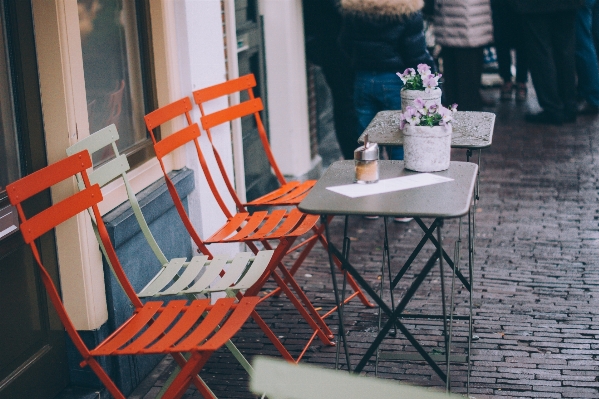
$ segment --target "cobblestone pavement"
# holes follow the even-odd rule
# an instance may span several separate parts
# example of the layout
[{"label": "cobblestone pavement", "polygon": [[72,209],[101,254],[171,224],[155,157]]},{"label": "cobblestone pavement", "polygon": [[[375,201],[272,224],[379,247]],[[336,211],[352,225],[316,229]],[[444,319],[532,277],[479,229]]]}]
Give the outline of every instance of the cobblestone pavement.
[{"label": "cobblestone pavement", "polygon": [[[502,103],[493,108],[498,117],[492,147],[482,152],[481,196],[476,215],[476,248],[474,276],[474,333],[480,338],[473,343],[470,395],[476,398],[504,397],[511,398],[599,398],[599,317],[597,255],[599,251],[598,169],[599,165],[599,119],[580,117],[577,123],[559,127],[527,125],[521,118],[527,106]],[[379,284],[383,220],[350,219],[351,259],[361,269],[368,282]],[[225,349],[215,354],[201,374],[219,398],[253,398],[247,387],[247,376]],[[311,332],[284,297],[267,301],[259,310],[293,354],[297,355]],[[298,279],[314,303],[326,310],[333,306],[333,295],[325,252],[317,246],[298,273]],[[353,365],[375,335],[378,319],[376,310],[367,308],[355,300],[345,308]],[[380,361],[377,376],[425,386],[442,387],[442,382],[424,362]],[[421,237],[419,226],[412,222],[408,224],[389,223],[393,269],[398,269]],[[277,356],[275,349],[251,321],[234,340],[249,359],[258,354]],[[440,270],[436,267],[408,308],[413,314],[425,310],[439,312]],[[438,321],[420,320],[417,324],[406,320],[406,325],[431,353],[443,353],[442,327]],[[131,398],[153,398],[173,366],[167,357]],[[335,349],[315,342],[302,361],[334,368]],[[465,354],[468,324],[458,320],[455,324],[455,354]],[[466,365],[456,364],[452,369],[452,389],[464,394],[467,375]],[[458,220],[451,220],[444,227],[444,246],[451,248],[457,238]],[[384,342],[383,348],[399,351],[413,351],[399,333]],[[468,313],[468,293],[457,283],[456,313]],[[331,223],[335,243],[341,242],[343,218],[337,218]],[[408,274],[412,276],[425,264],[426,256],[421,255]],[[465,160],[464,151],[453,150],[452,160]],[[462,270],[467,271],[465,244],[462,245]],[[184,398],[199,398],[198,392],[191,388]],[[365,368],[368,375],[374,375],[374,361]],[[337,320],[334,314],[328,321],[335,332]],[[401,284],[396,293],[400,297],[408,282]],[[428,244],[424,255],[432,253],[432,246]]]}]

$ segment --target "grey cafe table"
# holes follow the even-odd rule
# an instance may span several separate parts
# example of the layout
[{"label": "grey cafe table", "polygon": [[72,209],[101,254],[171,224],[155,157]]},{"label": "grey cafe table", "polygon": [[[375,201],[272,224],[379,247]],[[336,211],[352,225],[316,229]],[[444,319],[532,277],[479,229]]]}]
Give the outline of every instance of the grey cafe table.
[{"label": "grey cafe table", "polygon": [[[468,354],[463,361],[468,363],[468,387],[470,370],[469,352],[472,333],[472,299],[473,265],[470,261],[468,279],[459,270],[459,251],[454,253],[454,260],[443,249],[441,230],[445,219],[458,218],[471,213],[478,167],[474,162],[451,162],[449,169],[433,174],[454,179],[446,182],[387,193],[352,198],[330,191],[327,187],[352,184],[354,180],[354,161],[338,161],[331,165],[299,205],[299,209],[304,213],[321,215],[324,223],[329,215],[345,215],[345,224],[343,246],[340,251],[330,239],[329,226],[325,223],[325,231],[328,247],[330,268],[339,318],[339,339],[343,340],[346,362],[350,372],[360,373],[376,351],[378,360],[378,347],[392,328],[398,328],[419,354],[407,360],[425,360],[446,384],[446,390],[450,391],[450,363],[457,361],[451,353],[452,325],[454,319],[467,320],[469,324],[468,345]],[[345,273],[349,273],[389,318],[356,367],[352,370],[343,319],[343,308],[336,277],[333,256],[341,262],[345,280]],[[374,215],[383,216],[385,229],[382,267],[388,268],[391,297],[391,308],[382,298],[382,280],[379,294],[349,261],[348,217],[352,215]],[[390,265],[387,226],[387,217],[399,215],[413,217],[424,232],[424,236],[397,274],[392,278]],[[403,311],[438,260],[440,268],[442,315],[412,315]],[[419,318],[442,319],[446,353],[441,357],[429,354],[402,322],[403,319],[415,319]],[[394,299],[393,290],[402,278],[407,278],[406,273],[428,240],[435,246],[435,250],[422,269],[417,275],[396,305]],[[468,316],[453,316],[453,299],[454,283],[456,275],[470,293],[470,312]],[[404,169],[403,161],[379,161],[380,180],[410,175],[417,173]],[[452,270],[451,303],[448,314],[447,310],[443,266],[444,260]],[[435,219],[429,227],[423,222],[422,218]],[[445,371],[437,364],[437,360],[445,361]],[[472,239],[469,228],[468,240],[470,248]],[[401,356],[390,356],[386,359],[401,358]],[[461,239],[457,238],[456,249]]]}]

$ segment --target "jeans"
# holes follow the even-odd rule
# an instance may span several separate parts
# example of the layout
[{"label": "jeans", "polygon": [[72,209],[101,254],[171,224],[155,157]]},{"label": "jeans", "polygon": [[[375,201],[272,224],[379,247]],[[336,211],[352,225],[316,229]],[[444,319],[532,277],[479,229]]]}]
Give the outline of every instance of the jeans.
[{"label": "jeans", "polygon": [[[354,83],[354,101],[356,112],[358,119],[358,132],[356,132],[356,139],[361,135],[378,112],[385,110],[401,110],[401,97],[400,92],[404,82],[393,72],[375,72],[357,71]],[[386,147],[390,159],[395,160],[403,160],[404,156],[403,146]]]},{"label": "jeans", "polygon": [[596,0],[585,0],[585,4],[577,11],[576,22],[576,68],[578,76],[578,95],[592,105],[599,106],[599,64],[593,36],[594,23],[593,10],[595,8]]}]

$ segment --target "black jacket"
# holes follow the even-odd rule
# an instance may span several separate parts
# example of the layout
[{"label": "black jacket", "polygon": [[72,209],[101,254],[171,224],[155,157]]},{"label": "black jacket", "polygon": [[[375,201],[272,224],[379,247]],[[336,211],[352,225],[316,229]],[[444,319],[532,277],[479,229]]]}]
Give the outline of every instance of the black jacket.
[{"label": "black jacket", "polygon": [[551,13],[576,9],[584,4],[584,0],[507,0],[517,13],[528,14],[547,13]]},{"label": "black jacket", "polygon": [[434,62],[426,47],[426,43],[423,31],[422,1],[412,0],[342,0],[340,4],[344,19],[341,37],[342,44],[350,59],[354,68],[359,71],[396,72],[402,72],[409,67],[414,68],[421,63],[425,63],[434,68]]}]

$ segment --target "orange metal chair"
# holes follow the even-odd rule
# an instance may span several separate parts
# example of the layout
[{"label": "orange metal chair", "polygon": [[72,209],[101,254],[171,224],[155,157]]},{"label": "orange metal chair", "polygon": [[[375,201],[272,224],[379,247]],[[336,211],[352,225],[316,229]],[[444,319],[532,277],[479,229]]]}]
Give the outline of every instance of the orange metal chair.
[{"label": "orange metal chair", "polygon": [[[111,243],[97,206],[102,199],[102,193],[98,184],[91,185],[86,170],[92,166],[88,151],[82,151],[19,180],[7,186],[8,197],[12,205],[16,207],[21,221],[20,228],[26,243],[30,245],[34,257],[39,267],[42,281],[63,325],[83,359],[81,367],[89,366],[115,398],[125,398],[96,359],[101,356],[111,356],[157,354],[171,354],[181,367],[181,371],[165,392],[163,398],[180,398],[192,382],[205,398],[215,398],[197,374],[202,368],[213,352],[225,344],[245,323],[259,301],[257,297],[246,296],[237,303],[234,298],[219,299],[213,306],[208,299],[191,301],[183,300],[141,302],[127,278]],[[96,347],[90,350],[79,335],[69,317],[56,287],[41,260],[35,240],[63,222],[91,208],[100,237],[116,276],[134,308],[133,315]],[[80,173],[86,187],[72,196],[30,217],[26,216],[21,203],[52,186]],[[189,359],[185,358],[181,353],[189,353]]]},{"label": "orange metal chair", "polygon": [[[146,125],[154,143],[156,155],[162,167],[167,186],[181,219],[201,252],[205,250],[205,244],[218,243],[244,243],[256,254],[258,250],[257,241],[267,249],[273,249],[269,241],[276,241],[277,245],[270,264],[262,279],[246,292],[246,295],[257,295],[270,276],[290,300],[323,343],[329,345],[335,345],[331,340],[333,335],[323,318],[314,307],[292,275],[281,261],[298,237],[310,231],[318,221],[318,216],[304,214],[297,209],[290,210],[278,209],[271,212],[259,211],[250,215],[248,212],[237,212],[233,214],[227,207],[222,196],[217,189],[199,144],[200,129],[198,125],[192,122],[189,112],[192,108],[191,101],[186,97],[144,116]],[[164,156],[189,142],[193,142],[203,171],[209,186],[219,206],[227,219],[226,223],[210,237],[203,241],[196,232],[166,171],[163,160]],[[187,127],[157,142],[154,129],[170,120],[184,115],[188,123]],[[289,360],[294,360],[284,346],[266,325],[260,326],[284,357]],[[312,341],[311,339],[296,361],[299,361]],[[274,294],[272,292],[261,298],[261,302]],[[277,269],[281,272],[282,277],[277,273]]]},{"label": "orange metal chair", "polygon": [[[272,153],[264,126],[261,120],[260,113],[263,109],[263,104],[260,98],[254,97],[253,88],[257,85],[253,73],[232,80],[205,88],[197,90],[193,92],[194,101],[199,107],[201,114],[201,123],[211,144],[216,161],[231,196],[234,200],[239,212],[246,212],[247,207],[297,206],[308,193],[316,181],[310,180],[303,182],[292,181],[288,183],[281,172]],[[216,126],[250,115],[254,117],[264,151],[280,185],[279,188],[259,198],[247,203],[242,203],[233,186],[228,176],[220,155],[213,141],[211,129]],[[324,222],[312,228],[313,235],[288,251],[293,252],[303,246],[304,248],[289,270],[290,274],[294,275],[310,252],[318,240],[328,250],[326,239],[324,235]],[[248,100],[236,105],[208,114],[203,107],[206,102],[246,90]],[[347,280],[354,292],[346,302],[357,295],[365,306],[373,307],[358,285],[352,277],[348,275]],[[338,260],[334,259],[339,268],[341,264]],[[327,219],[327,224],[332,218]]]}]

